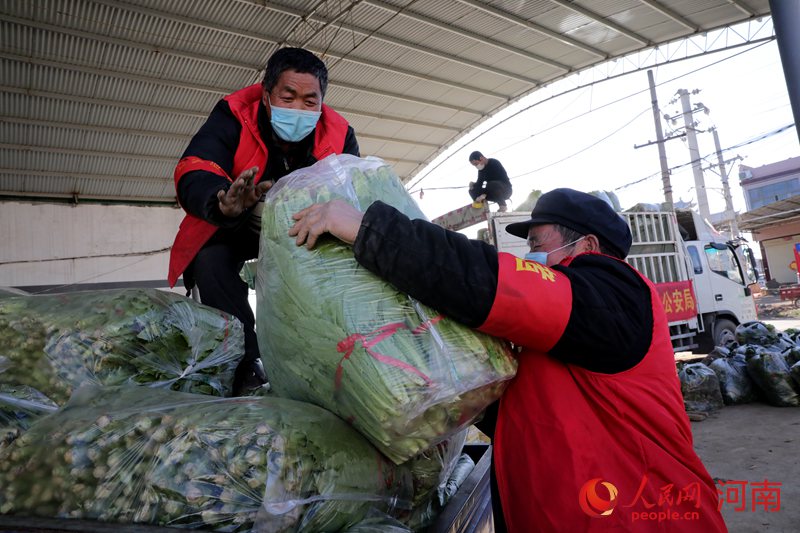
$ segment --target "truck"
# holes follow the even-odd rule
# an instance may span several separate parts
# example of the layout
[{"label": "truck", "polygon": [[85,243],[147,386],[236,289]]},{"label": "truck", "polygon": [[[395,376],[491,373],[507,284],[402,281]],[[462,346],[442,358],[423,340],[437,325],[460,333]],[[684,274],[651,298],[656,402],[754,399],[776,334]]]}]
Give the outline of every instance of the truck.
[{"label": "truck", "polygon": [[[667,316],[674,352],[707,353],[733,336],[737,324],[757,320],[753,291],[757,284],[758,275],[753,251],[743,238],[727,239],[692,209],[676,209],[672,211],[633,210],[619,213],[631,228],[633,243],[626,261],[654,283]],[[433,219],[434,223],[456,231],[481,223],[487,224],[477,236],[493,245],[500,251],[523,257],[529,250],[526,240],[507,233],[505,229],[509,224],[530,219],[528,212],[491,212],[487,204],[477,205],[470,204]]]}]

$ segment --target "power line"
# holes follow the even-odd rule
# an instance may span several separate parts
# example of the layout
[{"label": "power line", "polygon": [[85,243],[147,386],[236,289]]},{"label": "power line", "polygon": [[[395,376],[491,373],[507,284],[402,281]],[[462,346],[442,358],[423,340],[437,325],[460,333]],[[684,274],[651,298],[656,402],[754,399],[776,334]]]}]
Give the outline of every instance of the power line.
[{"label": "power line", "polygon": [[[594,82],[573,88],[530,105],[507,117],[466,141],[457,149],[434,166],[425,174],[408,186],[408,190],[414,188],[440,166],[447,161],[468,144],[476,140],[516,116],[542,104],[573,92],[614,78],[609,78],[600,82]],[[650,89],[646,88],[635,92],[575,116],[529,136],[521,140],[526,140],[560,126],[604,108],[631,98]],[[693,70],[656,84],[657,87],[716,65],[756,49],[772,41],[768,40],[726,57]],[[509,147],[502,147],[500,151],[507,149]],[[514,141],[516,145],[522,141]]]},{"label": "power line", "polygon": [[[787,125],[759,135],[753,138],[720,150],[721,152],[725,152],[739,148],[765,139],[784,132],[795,126],[795,122]],[[640,183],[657,176],[661,173],[657,172],[618,187],[612,190],[617,191]],[[697,159],[678,165],[669,168],[670,171],[676,170],[696,163],[714,155],[714,153],[702,156]]]}]

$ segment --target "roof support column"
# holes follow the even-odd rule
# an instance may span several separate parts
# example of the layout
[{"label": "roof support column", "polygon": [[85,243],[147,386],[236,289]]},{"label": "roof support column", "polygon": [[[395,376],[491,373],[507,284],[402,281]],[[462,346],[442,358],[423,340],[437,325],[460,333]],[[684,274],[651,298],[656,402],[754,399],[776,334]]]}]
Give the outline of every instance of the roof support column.
[{"label": "roof support column", "polygon": [[769,0],[772,18],[792,109],[795,123],[795,129],[800,140],[800,52],[800,4],[800,0]]}]

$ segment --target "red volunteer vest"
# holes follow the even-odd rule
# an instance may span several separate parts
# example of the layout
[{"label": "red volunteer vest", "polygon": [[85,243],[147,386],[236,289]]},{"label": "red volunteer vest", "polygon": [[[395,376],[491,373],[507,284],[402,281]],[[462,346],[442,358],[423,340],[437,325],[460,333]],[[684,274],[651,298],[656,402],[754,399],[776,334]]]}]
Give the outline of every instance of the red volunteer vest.
[{"label": "red volunteer vest", "polygon": [[[259,173],[253,182],[259,182],[266,167],[268,152],[261,138],[257,123],[257,110],[262,97],[262,86],[257,83],[229,95],[224,98],[228,103],[233,114],[242,125],[238,146],[234,158],[232,175],[229,175],[215,162],[192,156],[181,159],[175,169],[174,176],[176,191],[181,178],[189,172],[196,170],[204,170],[224,177],[232,182],[241,172],[254,166],[259,166]],[[188,266],[202,247],[214,234],[218,228],[204,220],[187,213],[180,226],[171,250],[168,278],[170,287],[174,287],[178,278]],[[321,116],[316,127],[312,154],[316,160],[320,160],[332,154],[341,154],[343,149],[348,127],[347,120],[323,103]]]},{"label": "red volunteer vest", "polygon": [[716,486],[693,449],[691,429],[685,412],[665,315],[653,285],[645,279],[652,293],[654,323],[651,347],[641,362],[633,368],[619,374],[601,374],[559,361],[546,354],[562,336],[571,313],[572,291],[567,276],[543,266],[501,252],[497,295],[491,313],[480,329],[523,346],[517,375],[501,399],[495,435],[495,467],[505,520],[511,532],[548,531],[580,532],[589,531],[727,531],[718,507]]}]

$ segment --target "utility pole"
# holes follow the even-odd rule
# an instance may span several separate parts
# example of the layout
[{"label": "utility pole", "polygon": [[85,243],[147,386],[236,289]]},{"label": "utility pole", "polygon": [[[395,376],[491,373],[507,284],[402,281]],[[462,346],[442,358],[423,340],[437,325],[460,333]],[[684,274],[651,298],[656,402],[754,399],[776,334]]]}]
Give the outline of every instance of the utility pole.
[{"label": "utility pole", "polygon": [[668,167],[664,144],[666,141],[684,136],[684,134],[664,138],[659,113],[657,97],[655,91],[655,85],[652,70],[648,70],[648,78],[657,140],[648,142],[641,145],[634,145],[635,150],[636,149],[654,144],[657,144],[659,155],[663,187],[665,200],[664,205],[665,210],[672,211],[674,207],[670,175],[670,171]]},{"label": "utility pole", "polygon": [[726,209],[726,214],[730,222],[731,235],[735,239],[739,234],[736,216],[733,206],[728,179],[728,174],[726,170],[719,138],[716,127],[710,128],[713,135],[718,162],[719,171],[722,183]]},{"label": "utility pole", "polygon": [[693,117],[688,91],[680,88],[677,92],[680,97],[686,131],[687,139],[695,182],[695,188],[697,195],[699,214],[705,219],[710,219],[710,213],[702,169],[696,134],[694,126]]},{"label": "utility pole", "polygon": [[672,189],[664,144],[664,140],[655,87],[654,78],[652,70],[647,71],[653,113],[655,125],[657,142],[665,201],[665,207],[667,211],[672,211],[674,206],[673,203]]}]

